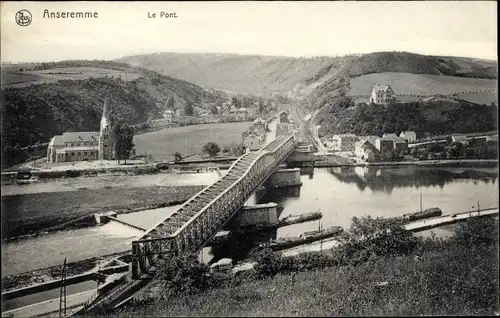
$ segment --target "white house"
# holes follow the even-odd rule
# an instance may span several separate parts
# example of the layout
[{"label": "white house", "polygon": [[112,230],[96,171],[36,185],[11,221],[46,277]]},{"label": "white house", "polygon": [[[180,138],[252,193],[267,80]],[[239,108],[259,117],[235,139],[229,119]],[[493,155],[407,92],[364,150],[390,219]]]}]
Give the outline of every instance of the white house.
[{"label": "white house", "polygon": [[382,138],[387,139],[391,139],[395,140],[399,138],[398,137],[395,133],[384,133],[382,137]]},{"label": "white house", "polygon": [[362,140],[358,142],[357,142],[355,146],[355,153],[358,158],[369,162],[372,161],[376,161],[380,153],[373,144],[366,140]]},{"label": "white house", "polygon": [[392,88],[388,85],[381,85],[377,84],[373,86],[372,91],[370,97],[370,103],[381,104],[389,104],[390,102],[394,102],[396,99],[395,94]]},{"label": "white house", "polygon": [[244,137],[244,141],[243,142],[246,148],[250,150],[259,150],[264,141],[264,136],[255,134],[254,132],[250,132],[247,136]]},{"label": "white house", "polygon": [[402,131],[399,137],[408,141],[408,143],[411,143],[416,142],[416,133],[413,131]]},{"label": "white house", "polygon": [[334,135],[331,140],[332,142],[332,149],[338,151],[344,152],[345,151],[355,151],[355,142],[358,141],[358,137],[356,135],[352,134],[344,134],[340,135]]},{"label": "white house", "polygon": [[163,116],[168,122],[172,122],[174,118],[175,114],[176,113],[172,110],[168,109],[163,112]]},{"label": "white house", "polygon": [[460,143],[464,145],[468,145],[468,141],[466,136],[465,135],[457,134],[451,136],[452,140],[452,142],[455,142]]}]

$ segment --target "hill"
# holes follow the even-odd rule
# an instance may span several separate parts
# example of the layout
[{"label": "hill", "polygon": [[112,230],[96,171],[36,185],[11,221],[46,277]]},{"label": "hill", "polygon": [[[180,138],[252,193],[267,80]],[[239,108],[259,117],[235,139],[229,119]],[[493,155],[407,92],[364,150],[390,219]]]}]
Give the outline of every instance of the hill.
[{"label": "hill", "polygon": [[321,125],[319,132],[321,136],[329,136],[333,134],[352,133],[359,135],[376,135],[381,136],[385,133],[398,133],[402,131],[413,130],[419,139],[425,132],[436,135],[455,133],[467,133],[497,130],[497,106],[476,105],[456,100],[433,100],[425,102],[396,103],[387,106],[379,105],[369,105],[362,103],[353,107],[353,102],[350,97],[345,96],[336,99],[333,103],[322,108],[316,117],[317,123]]},{"label": "hill", "polygon": [[401,94],[428,95],[433,95],[437,94],[448,95],[464,92],[488,90],[489,91],[495,91],[497,82],[496,80],[477,78],[467,78],[447,76],[423,74],[414,74],[404,73],[388,72],[386,73],[377,73],[364,75],[351,79],[350,86],[349,96],[364,95],[368,96],[371,92],[373,84],[380,83],[386,85],[391,85],[397,95]]},{"label": "hill", "polygon": [[341,57],[324,57],[302,58],[275,56],[243,55],[231,54],[160,53],[122,57],[117,62],[128,63],[137,67],[142,67],[195,83],[202,86],[237,92],[264,93],[270,93],[277,92],[297,97],[312,95],[308,100],[314,103],[329,91],[337,89],[342,78],[347,82],[351,78],[367,74],[386,72],[403,72],[407,73],[487,78],[497,78],[497,62],[470,58],[429,56],[403,52],[380,52],[363,55],[349,55]]},{"label": "hill", "polygon": [[2,141],[4,149],[2,162],[4,166],[19,160],[19,149],[39,143],[48,142],[53,135],[68,131],[94,131],[98,130],[104,99],[108,98],[108,104],[112,109],[112,119],[129,124],[136,124],[144,122],[151,118],[160,118],[166,101],[170,97],[174,98],[176,108],[183,107],[188,101],[200,107],[205,107],[219,99],[225,99],[225,94],[213,91],[208,91],[196,85],[152,72],[144,70],[130,70],[137,75],[137,79],[125,81],[118,77],[107,77],[72,80],[60,80],[55,82],[21,87],[10,87],[2,89]]},{"label": "hill", "polygon": [[244,93],[259,93],[288,92],[303,80],[310,77],[332,64],[337,59],[330,57],[306,58],[298,58],[275,56],[226,54],[157,53],[151,54],[124,57],[116,61],[128,63],[134,66],[147,68],[164,74],[189,81],[205,87]]},{"label": "hill", "polygon": [[[471,91],[479,86],[491,88],[496,86],[497,70],[497,62],[481,60],[470,58],[463,58],[428,56],[404,52],[378,52],[350,58],[331,76],[309,94],[303,103],[308,107],[317,108],[322,106],[332,98],[350,93],[353,88],[357,90],[351,94],[369,94],[370,90],[366,93],[367,86],[360,90],[356,89],[368,78],[375,78],[375,82],[368,81],[368,85],[374,85],[379,78],[381,84],[387,81],[394,83],[399,82],[402,73],[429,75],[435,76],[414,77],[425,80],[430,79],[441,83],[437,87],[428,85],[417,91],[410,86],[414,83],[406,83],[406,93],[428,95],[440,93],[444,83],[448,86],[455,86],[455,90]],[[480,80],[478,78],[488,79],[491,81]],[[375,75],[381,73],[386,75]]]}]

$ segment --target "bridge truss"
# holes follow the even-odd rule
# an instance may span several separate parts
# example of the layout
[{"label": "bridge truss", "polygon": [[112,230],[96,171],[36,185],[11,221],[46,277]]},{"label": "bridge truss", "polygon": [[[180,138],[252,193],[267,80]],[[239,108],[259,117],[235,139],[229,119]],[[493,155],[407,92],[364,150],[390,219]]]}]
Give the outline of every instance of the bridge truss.
[{"label": "bridge truss", "polygon": [[238,158],[230,167],[227,174],[215,183],[196,194],[174,213],[145,232],[141,238],[132,242],[132,277],[138,279],[145,275],[150,276],[158,260],[177,255],[184,252],[199,252],[235,214],[255,191],[278,167],[294,150],[296,141],[294,135],[281,135],[272,142],[257,152],[250,152]]}]

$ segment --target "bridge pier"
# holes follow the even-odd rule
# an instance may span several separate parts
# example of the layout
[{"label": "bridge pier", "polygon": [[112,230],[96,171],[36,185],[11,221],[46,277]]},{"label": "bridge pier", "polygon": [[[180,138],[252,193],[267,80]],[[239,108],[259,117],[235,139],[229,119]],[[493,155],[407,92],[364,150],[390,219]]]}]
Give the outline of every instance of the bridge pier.
[{"label": "bridge pier", "polygon": [[110,217],[116,217],[117,215],[117,213],[112,211],[108,212],[102,213],[96,213],[95,212],[94,217],[96,224],[104,224],[109,222],[110,220],[109,216]]},{"label": "bridge pier", "polygon": [[273,225],[278,223],[277,203],[273,203],[260,204],[248,206],[243,206],[235,216],[227,224],[224,229],[229,230],[236,230],[241,227],[257,225]]},{"label": "bridge pier", "polygon": [[278,187],[297,186],[301,186],[302,184],[300,177],[300,168],[293,168],[289,169],[280,169],[271,175],[267,182],[270,187],[274,188]]}]

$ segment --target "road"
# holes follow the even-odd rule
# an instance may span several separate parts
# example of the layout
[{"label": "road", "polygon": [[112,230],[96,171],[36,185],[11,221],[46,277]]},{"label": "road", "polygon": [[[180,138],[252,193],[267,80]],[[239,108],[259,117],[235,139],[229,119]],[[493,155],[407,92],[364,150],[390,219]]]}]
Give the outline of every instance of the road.
[{"label": "road", "polygon": [[[43,315],[59,311],[59,303],[60,299],[57,298],[46,301],[15,309],[8,311],[2,313],[2,317],[31,317]],[[86,291],[71,295],[68,295],[66,300],[68,309],[71,308],[77,307],[82,305],[92,298],[96,294],[96,290],[95,289]],[[66,311],[69,313],[69,310]]]}]

